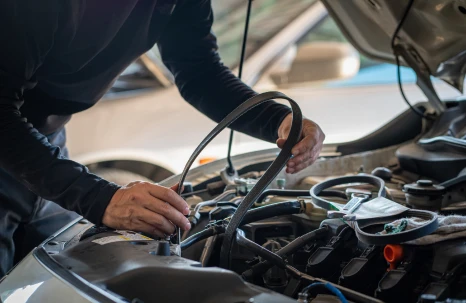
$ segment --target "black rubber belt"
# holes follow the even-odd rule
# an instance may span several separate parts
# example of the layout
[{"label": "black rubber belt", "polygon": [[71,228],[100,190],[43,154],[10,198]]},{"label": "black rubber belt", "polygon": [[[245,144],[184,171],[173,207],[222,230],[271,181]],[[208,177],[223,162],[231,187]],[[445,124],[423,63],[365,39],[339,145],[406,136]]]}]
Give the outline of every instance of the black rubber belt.
[{"label": "black rubber belt", "polygon": [[[410,241],[429,235],[437,230],[438,226],[437,214],[433,212],[421,210],[415,210],[411,209],[398,215],[387,217],[360,220],[354,222],[354,226],[355,232],[359,240],[370,245],[377,245],[398,244]],[[396,220],[405,218],[407,217],[415,217],[423,219],[427,221],[426,224],[416,228],[392,234],[385,234],[381,235],[368,233],[364,232],[361,228],[366,228],[372,225],[378,225],[390,223]]]},{"label": "black rubber belt", "polygon": [[323,192],[323,191],[335,186],[352,183],[365,183],[373,185],[378,188],[378,197],[385,197],[386,195],[385,184],[383,180],[375,176],[364,174],[359,175],[339,177],[323,181],[313,186],[310,190],[310,194],[314,203],[318,206],[328,210],[334,210],[330,207],[332,203],[318,196]]},{"label": "black rubber belt", "polygon": [[[261,104],[276,99],[282,99],[286,100],[290,103],[292,111],[292,125],[287,139],[282,149],[277,157],[264,174],[242,201],[233,215],[228,225],[225,233],[220,255],[220,267],[229,269],[230,261],[230,253],[236,230],[241,223],[246,213],[265,189],[274,179],[283,168],[292,155],[291,151],[295,144],[301,139],[302,125],[302,113],[297,103],[293,100],[282,93],[278,92],[266,92],[255,96],[244,102],[223,119],[203,140],[193,153],[187,163],[180,177],[178,188],[178,194],[180,194],[182,189],[182,185],[191,166],[202,151],[219,133],[248,111]],[[180,232],[178,229],[178,236]]]},{"label": "black rubber belt", "polygon": [[[370,245],[377,245],[396,244],[414,240],[430,234],[438,228],[437,214],[429,211],[419,210],[413,210],[411,209],[398,215],[369,219],[362,219],[351,223],[354,227],[355,232],[359,240]],[[327,180],[317,184],[311,188],[310,193],[313,202],[317,205],[325,209],[332,210],[331,206],[331,202],[324,199],[318,195],[325,190],[334,186],[352,183],[367,183],[379,187],[378,197],[386,197],[385,184],[383,180],[377,177],[370,175],[360,174],[362,175],[348,176]],[[398,219],[406,218],[407,217],[417,217],[426,220],[426,224],[419,227],[394,234],[386,234],[382,235],[366,233],[361,229],[374,225],[378,225],[390,223]]]}]

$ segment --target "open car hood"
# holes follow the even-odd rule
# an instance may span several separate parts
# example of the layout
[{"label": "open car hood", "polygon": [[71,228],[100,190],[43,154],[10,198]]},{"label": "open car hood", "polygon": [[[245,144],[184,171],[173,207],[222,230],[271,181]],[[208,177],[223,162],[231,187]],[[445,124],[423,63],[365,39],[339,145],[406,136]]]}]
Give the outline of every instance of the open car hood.
[{"label": "open car hood", "polygon": [[[418,77],[418,84],[436,109],[441,112],[439,101],[430,82],[430,75],[434,76],[445,81],[462,92],[466,66],[466,0],[416,0],[413,4],[401,29],[397,36],[396,47],[400,57],[401,64],[409,66],[415,71]],[[359,51],[368,57],[394,63],[395,59],[391,45],[391,39],[409,3],[409,0],[401,0],[397,1],[389,0],[321,0],[324,4],[347,38]]]}]

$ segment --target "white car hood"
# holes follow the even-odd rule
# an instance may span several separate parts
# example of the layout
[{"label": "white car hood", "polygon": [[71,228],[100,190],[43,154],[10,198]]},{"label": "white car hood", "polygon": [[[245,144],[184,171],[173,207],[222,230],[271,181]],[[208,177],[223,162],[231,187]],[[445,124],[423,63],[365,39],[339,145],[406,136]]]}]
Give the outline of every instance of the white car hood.
[{"label": "white car hood", "polygon": [[[397,42],[405,50],[400,58],[402,64],[411,66],[418,75],[418,82],[430,101],[437,96],[429,96],[428,78],[432,75],[445,81],[462,92],[465,72],[466,72],[466,0],[415,0],[399,33]],[[394,63],[395,59],[391,47],[391,40],[394,32],[410,0],[322,0],[330,14],[335,20],[347,38],[360,52],[369,57]],[[419,81],[422,77],[425,81]]]}]

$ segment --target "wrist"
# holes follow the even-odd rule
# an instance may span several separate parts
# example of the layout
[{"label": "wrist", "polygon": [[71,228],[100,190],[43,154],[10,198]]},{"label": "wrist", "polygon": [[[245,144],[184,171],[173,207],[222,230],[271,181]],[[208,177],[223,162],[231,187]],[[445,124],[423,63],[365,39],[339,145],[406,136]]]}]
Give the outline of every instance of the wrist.
[{"label": "wrist", "polygon": [[101,226],[103,223],[103,218],[108,206],[121,187],[118,185],[107,181],[102,179],[100,183],[107,183],[102,186],[100,192],[96,198],[95,196],[94,202],[92,207],[84,217],[97,226]]}]

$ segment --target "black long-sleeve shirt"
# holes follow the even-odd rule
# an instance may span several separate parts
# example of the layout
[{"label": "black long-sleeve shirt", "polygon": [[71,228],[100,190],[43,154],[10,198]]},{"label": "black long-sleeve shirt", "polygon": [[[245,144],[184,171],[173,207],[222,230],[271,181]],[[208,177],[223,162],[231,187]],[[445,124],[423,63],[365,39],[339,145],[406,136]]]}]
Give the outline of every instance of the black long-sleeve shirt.
[{"label": "black long-sleeve shirt", "polygon": [[[164,62],[174,75],[177,87],[182,95],[189,103],[212,119],[218,122],[241,103],[254,95],[254,91],[240,81],[222,64],[218,55],[215,36],[210,32],[213,19],[210,0],[1,0],[0,5],[0,166],[38,195],[79,213],[94,223],[100,223],[104,211],[114,193],[120,187],[88,172],[87,167],[61,156],[59,147],[49,144],[44,134],[49,134],[63,127],[73,113],[85,110],[95,104],[111,86],[119,74],[136,58],[157,44]],[[233,125],[234,129],[268,141],[276,140],[277,128],[289,109],[277,103],[267,103],[249,112]]]}]

